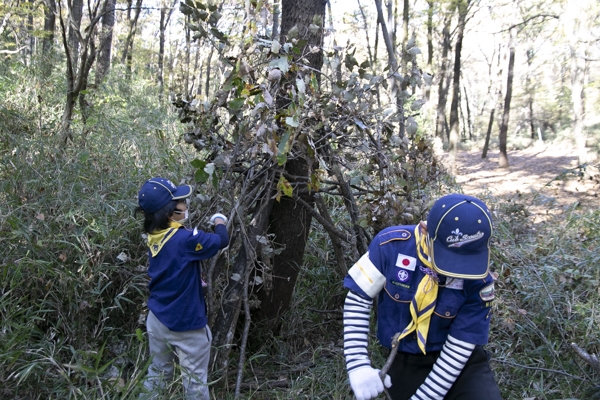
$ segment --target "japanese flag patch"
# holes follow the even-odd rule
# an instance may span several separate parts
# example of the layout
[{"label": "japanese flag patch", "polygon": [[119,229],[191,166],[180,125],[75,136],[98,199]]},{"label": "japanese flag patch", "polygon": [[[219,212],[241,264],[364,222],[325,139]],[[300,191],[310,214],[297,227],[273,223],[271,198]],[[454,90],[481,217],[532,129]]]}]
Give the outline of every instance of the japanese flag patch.
[{"label": "japanese flag patch", "polygon": [[416,258],[406,255],[399,253],[397,259],[396,266],[410,271],[415,271],[416,265]]},{"label": "japanese flag patch", "polygon": [[494,299],[495,298],[495,294],[494,283],[491,283],[491,284],[483,288],[480,292],[480,296],[483,301],[488,302]]}]

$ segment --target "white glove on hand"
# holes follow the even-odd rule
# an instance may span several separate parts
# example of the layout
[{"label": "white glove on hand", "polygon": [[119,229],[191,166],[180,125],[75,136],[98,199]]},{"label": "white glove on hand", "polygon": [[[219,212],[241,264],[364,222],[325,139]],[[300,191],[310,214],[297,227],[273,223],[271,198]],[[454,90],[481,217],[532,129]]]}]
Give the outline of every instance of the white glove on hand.
[{"label": "white glove on hand", "polygon": [[220,213],[215,213],[217,214],[212,215],[210,219],[210,225],[214,225],[215,219],[219,218],[223,219],[225,225],[226,223],[227,225],[228,220],[226,216]]},{"label": "white glove on hand", "polygon": [[349,376],[350,383],[357,400],[368,400],[376,397],[384,391],[384,381],[386,389],[387,388],[391,387],[391,378],[387,374],[383,383],[379,375],[380,369],[375,369],[369,366],[370,367],[363,367],[350,371]]}]

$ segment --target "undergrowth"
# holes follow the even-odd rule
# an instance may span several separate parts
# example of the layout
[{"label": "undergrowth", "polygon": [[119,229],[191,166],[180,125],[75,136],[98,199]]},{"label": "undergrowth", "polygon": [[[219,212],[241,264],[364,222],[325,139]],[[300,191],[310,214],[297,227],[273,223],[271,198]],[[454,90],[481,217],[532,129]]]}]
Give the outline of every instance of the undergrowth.
[{"label": "undergrowth", "polygon": [[[95,107],[86,127],[76,117],[73,140],[66,148],[57,142],[56,127],[60,120],[60,91],[47,90],[40,102],[24,71],[2,71],[0,93],[5,100],[0,107],[0,247],[0,398],[21,399],[135,399],[148,362],[143,315],[147,296],[146,259],[139,219],[134,216],[137,189],[146,178],[159,175],[179,181],[191,173],[190,157],[178,143],[180,131],[169,110],[153,100],[157,97],[144,82],[121,83],[113,89],[104,86],[89,96]],[[496,233],[492,255],[492,269],[498,274],[496,303],[489,346],[496,377],[505,399],[590,399],[597,395],[598,375],[574,354],[569,345],[573,342],[595,355],[600,352],[599,310],[600,270],[600,211],[573,206],[545,224],[532,224],[527,197],[510,202],[483,194],[484,199],[494,211]],[[284,316],[281,333],[257,344],[252,342],[245,367],[241,398],[264,399],[351,399],[342,350],[343,271],[338,267],[327,235],[315,224],[289,312]],[[237,361],[235,350],[229,376],[211,384],[214,399],[233,399]],[[375,367],[386,361],[372,329],[371,353]],[[183,398],[179,378],[163,394],[168,398]],[[354,255],[347,255],[349,267]]]}]

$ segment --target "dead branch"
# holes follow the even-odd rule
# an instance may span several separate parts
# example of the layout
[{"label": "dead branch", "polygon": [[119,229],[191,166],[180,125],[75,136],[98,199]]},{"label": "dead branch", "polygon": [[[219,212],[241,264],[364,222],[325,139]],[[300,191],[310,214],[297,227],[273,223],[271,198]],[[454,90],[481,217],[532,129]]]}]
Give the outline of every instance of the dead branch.
[{"label": "dead branch", "polygon": [[345,241],[348,242],[348,235],[347,235],[340,231],[335,228],[332,223],[329,222],[310,205],[305,201],[295,194],[293,196],[294,201],[298,203],[302,206],[311,214],[313,218],[317,219],[318,221],[328,232],[333,234]]},{"label": "dead branch", "polygon": [[262,383],[255,383],[253,382],[243,383],[240,385],[240,389],[247,391],[251,390],[254,391],[260,390],[262,388],[268,389],[277,388],[287,388],[291,387],[291,382],[287,378],[282,380],[278,380],[266,381]]},{"label": "dead branch", "polygon": [[592,367],[595,371],[600,373],[600,361],[596,355],[591,354],[587,353],[584,349],[580,348],[577,344],[571,342],[571,346],[579,357],[581,358]]},{"label": "dead branch", "polygon": [[545,368],[541,367],[529,366],[508,361],[494,358],[490,361],[514,366],[520,368],[532,370],[541,371],[558,374],[570,377],[570,378],[585,381],[586,378],[579,377],[568,373],[563,371]]},{"label": "dead branch", "polygon": [[[336,236],[330,232],[328,232],[331,241],[338,267],[343,277],[348,273],[348,269],[345,260],[344,254],[343,245],[339,237]],[[330,216],[325,202],[321,196],[317,195],[315,198],[315,203],[318,209],[321,216],[333,226],[333,221]]]}]

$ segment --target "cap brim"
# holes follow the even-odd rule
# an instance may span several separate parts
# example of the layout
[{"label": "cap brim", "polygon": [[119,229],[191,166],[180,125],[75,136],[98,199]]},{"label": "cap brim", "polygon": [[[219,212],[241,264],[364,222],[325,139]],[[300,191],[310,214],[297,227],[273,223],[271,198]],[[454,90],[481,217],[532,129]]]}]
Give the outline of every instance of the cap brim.
[{"label": "cap brim", "polygon": [[172,194],[172,199],[174,200],[178,200],[183,199],[189,197],[192,193],[193,188],[189,185],[185,185],[181,186],[177,186],[177,188]]},{"label": "cap brim", "polygon": [[476,254],[465,255],[456,253],[449,250],[444,246],[434,242],[431,257],[433,262],[433,266],[436,272],[445,276],[456,278],[469,279],[478,279],[486,277],[489,272],[489,250]]}]

